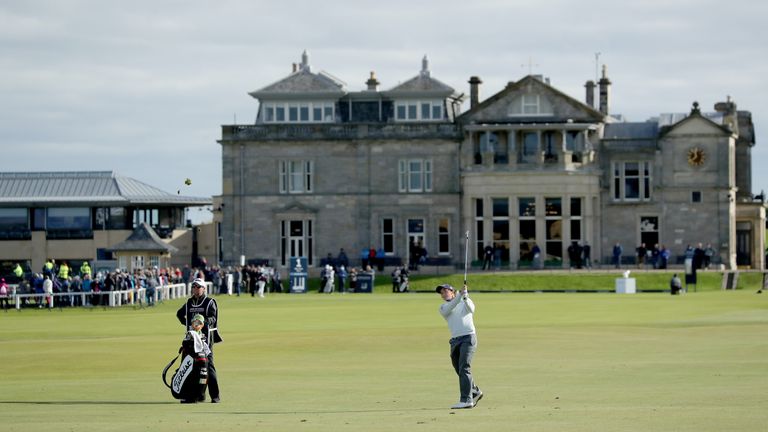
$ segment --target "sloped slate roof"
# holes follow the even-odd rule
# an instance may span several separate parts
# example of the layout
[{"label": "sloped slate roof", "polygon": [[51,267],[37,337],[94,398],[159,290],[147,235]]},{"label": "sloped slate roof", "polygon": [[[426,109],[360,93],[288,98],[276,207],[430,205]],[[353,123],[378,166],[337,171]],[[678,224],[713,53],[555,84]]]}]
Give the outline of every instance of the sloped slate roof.
[{"label": "sloped slate roof", "polygon": [[340,97],[347,93],[344,89],[344,83],[328,74],[322,72],[315,74],[308,68],[303,68],[280,80],[261,89],[248,93],[253,97],[259,99],[299,94],[304,95]]},{"label": "sloped slate roof", "polygon": [[422,95],[431,95],[443,97],[451,96],[455,90],[451,87],[432,77],[429,74],[422,73],[405,82],[400,84],[385,92],[386,95],[391,97],[396,96],[406,96],[411,95],[415,96]]},{"label": "sloped slate roof", "polygon": [[211,205],[213,199],[202,197],[191,197],[168,193],[133,178],[121,176],[111,171],[85,172],[0,172],[0,204],[11,204],[28,205],[33,203],[48,204],[130,205],[139,204],[193,206]]},{"label": "sloped slate roof", "polygon": [[658,137],[659,125],[655,122],[628,122],[626,123],[609,123],[605,125],[603,137],[604,140],[610,140],[614,139],[618,140],[631,139],[654,139]]},{"label": "sloped slate roof", "polygon": [[173,253],[178,251],[177,248],[162,241],[152,228],[145,222],[143,222],[136,227],[132,233],[126,240],[115,245],[109,250],[114,251],[139,251],[162,252],[168,252]]}]

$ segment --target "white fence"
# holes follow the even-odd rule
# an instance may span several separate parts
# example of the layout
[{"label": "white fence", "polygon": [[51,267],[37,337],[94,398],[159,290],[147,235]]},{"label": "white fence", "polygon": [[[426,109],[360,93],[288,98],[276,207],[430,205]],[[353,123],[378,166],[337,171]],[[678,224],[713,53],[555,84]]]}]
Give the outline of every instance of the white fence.
[{"label": "white fence", "polygon": [[[92,297],[99,296],[101,306],[117,307],[127,304],[131,305],[142,304],[147,300],[147,289],[143,288],[115,291],[85,292],[74,292],[47,294],[41,293],[16,293],[17,285],[11,285],[11,293],[8,299],[14,303],[17,310],[21,308],[23,299],[34,299],[38,305],[45,305],[49,308],[54,308],[58,299],[67,298],[71,306],[79,297],[80,305],[87,305]],[[191,292],[191,284],[181,284],[157,286],[152,299],[152,304],[166,299],[184,298],[189,296]],[[212,288],[212,282],[206,282],[208,292],[210,293]]]}]

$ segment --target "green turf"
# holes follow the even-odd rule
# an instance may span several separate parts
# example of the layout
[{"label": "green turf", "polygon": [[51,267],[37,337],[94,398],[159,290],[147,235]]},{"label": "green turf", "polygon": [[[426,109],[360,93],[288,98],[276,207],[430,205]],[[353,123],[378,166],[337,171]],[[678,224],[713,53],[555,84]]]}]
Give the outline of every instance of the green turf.
[{"label": "green turf", "polygon": [[766,397],[768,386],[768,295],[741,290],[704,292],[675,297],[663,294],[474,294],[480,345],[474,362],[475,376],[487,396],[476,409],[453,412],[446,408],[458,400],[457,380],[449,364],[446,325],[437,312],[440,297],[424,294],[272,295],[264,299],[245,297],[220,297],[221,329],[225,342],[215,348],[222,392],[223,404],[179,405],[159,380],[161,369],[174,355],[182,334],[174,313],[181,301],[168,301],[151,309],[28,310],[0,313],[0,408],[2,431],[210,431],[249,430],[416,431],[751,431],[764,430],[768,417]]}]

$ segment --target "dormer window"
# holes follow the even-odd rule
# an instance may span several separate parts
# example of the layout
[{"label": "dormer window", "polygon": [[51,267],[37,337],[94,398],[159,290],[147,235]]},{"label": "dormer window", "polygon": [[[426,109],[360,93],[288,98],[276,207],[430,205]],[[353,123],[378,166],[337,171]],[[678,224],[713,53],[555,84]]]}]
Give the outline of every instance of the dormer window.
[{"label": "dormer window", "polygon": [[523,95],[522,100],[522,114],[539,114],[540,110],[539,99],[539,95],[535,94],[530,95]]},{"label": "dormer window", "polygon": [[289,103],[277,102],[265,102],[262,108],[262,123],[330,123],[335,121],[335,104],[332,102],[293,102]]},{"label": "dormer window", "polygon": [[443,104],[441,100],[413,100],[411,101],[398,101],[395,105],[395,117],[397,121],[439,121],[443,120]]}]

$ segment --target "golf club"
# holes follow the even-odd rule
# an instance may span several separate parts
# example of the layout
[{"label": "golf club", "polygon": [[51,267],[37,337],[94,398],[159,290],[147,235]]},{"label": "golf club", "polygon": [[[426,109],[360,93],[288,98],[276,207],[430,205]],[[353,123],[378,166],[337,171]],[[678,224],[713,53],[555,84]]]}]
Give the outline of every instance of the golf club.
[{"label": "golf club", "polygon": [[467,279],[468,261],[468,255],[469,237],[470,233],[467,229],[465,236],[466,237],[465,242],[465,252],[464,273],[464,284],[466,287],[467,283]]}]

